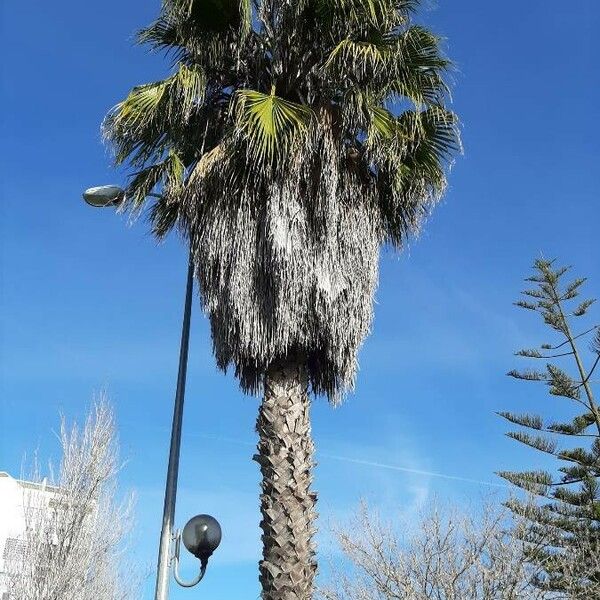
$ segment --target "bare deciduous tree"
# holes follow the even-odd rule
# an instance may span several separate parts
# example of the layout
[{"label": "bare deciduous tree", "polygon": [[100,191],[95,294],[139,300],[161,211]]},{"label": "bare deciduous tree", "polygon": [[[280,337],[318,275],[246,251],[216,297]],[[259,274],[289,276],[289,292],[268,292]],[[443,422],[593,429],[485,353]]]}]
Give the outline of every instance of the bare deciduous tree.
[{"label": "bare deciduous tree", "polygon": [[82,429],[76,425],[69,426],[62,417],[59,437],[62,455],[58,474],[55,478],[51,470],[50,485],[42,478],[37,462],[30,480],[40,485],[29,485],[24,488],[24,504],[25,527],[18,549],[8,561],[8,587],[10,600],[128,600],[136,597],[136,585],[130,572],[125,576],[122,560],[124,546],[132,521],[132,498],[117,500],[116,477],[120,466],[116,430],[113,412],[106,399],[102,397],[94,403]]},{"label": "bare deciduous tree", "polygon": [[[392,525],[383,521],[363,504],[359,512],[348,526],[334,528],[334,534],[351,568],[343,570],[336,566],[329,585],[320,590],[322,600],[518,600],[522,599],[541,600],[580,598],[567,591],[559,593],[542,590],[532,583],[542,567],[530,563],[525,558],[531,547],[529,542],[522,541],[511,534],[511,527],[507,520],[507,511],[487,505],[480,518],[433,510],[419,522],[413,534],[401,535]],[[563,557],[566,572],[577,572],[576,565],[569,565],[569,557]],[[548,540],[540,538],[539,544],[546,544]],[[516,527],[527,527],[524,521]]]}]

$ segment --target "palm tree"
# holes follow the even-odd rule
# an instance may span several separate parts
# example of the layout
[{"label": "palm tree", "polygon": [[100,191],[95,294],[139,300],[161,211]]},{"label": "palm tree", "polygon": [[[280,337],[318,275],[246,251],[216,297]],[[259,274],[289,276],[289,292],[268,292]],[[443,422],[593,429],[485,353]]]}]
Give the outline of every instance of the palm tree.
[{"label": "palm tree", "polygon": [[174,60],[173,74],[164,80],[138,86],[108,114],[104,127],[118,164],[128,163],[133,170],[127,193],[129,210],[137,213],[149,202],[149,193],[161,192],[148,209],[153,232],[160,238],[177,227],[190,244],[202,305],[210,320],[215,358],[221,370],[232,366],[244,392],[264,393],[257,423],[259,438],[257,460],[263,476],[261,500],[263,552],[260,574],[264,600],[310,599],[316,566],[313,540],[316,495],[311,489],[313,454],[309,415],[310,395],[325,395],[334,405],[354,383],[358,350],[371,326],[380,248],[386,243],[400,249],[444,192],[448,162],[459,149],[456,116],[447,108],[448,90],[445,78],[450,64],[440,51],[440,38],[412,21],[420,0],[163,0],[159,18],[139,33],[139,41],[166,52]]}]

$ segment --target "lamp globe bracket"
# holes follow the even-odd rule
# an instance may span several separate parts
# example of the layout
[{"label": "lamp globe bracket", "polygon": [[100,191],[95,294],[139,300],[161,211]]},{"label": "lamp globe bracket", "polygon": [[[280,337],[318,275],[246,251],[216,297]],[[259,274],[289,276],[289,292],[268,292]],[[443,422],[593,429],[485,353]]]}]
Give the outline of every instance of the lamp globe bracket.
[{"label": "lamp globe bracket", "polygon": [[[205,574],[209,558],[220,544],[222,536],[222,531],[219,523],[213,516],[202,514],[194,517],[187,522],[182,532],[177,531],[175,535],[175,549],[173,565],[173,574],[176,581],[180,586],[188,588],[196,585],[201,581]],[[200,571],[196,578],[189,582],[182,580],[179,571],[179,563],[181,540],[189,552],[199,559],[200,563]]]}]

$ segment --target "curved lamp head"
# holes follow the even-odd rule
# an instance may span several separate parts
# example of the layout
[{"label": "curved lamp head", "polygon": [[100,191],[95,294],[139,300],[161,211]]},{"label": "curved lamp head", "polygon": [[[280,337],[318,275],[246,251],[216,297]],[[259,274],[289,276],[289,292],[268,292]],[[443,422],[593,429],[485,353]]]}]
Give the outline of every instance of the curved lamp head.
[{"label": "curved lamp head", "polygon": [[220,525],[216,519],[209,515],[202,514],[194,517],[188,521],[183,530],[182,535],[183,542],[185,546],[192,554],[205,563],[219,545],[221,541],[222,533]]},{"label": "curved lamp head", "polygon": [[116,207],[120,205],[125,198],[125,190],[118,186],[112,185],[107,185],[105,186],[93,187],[86,190],[83,195],[84,200],[91,206],[100,208],[107,207]]}]

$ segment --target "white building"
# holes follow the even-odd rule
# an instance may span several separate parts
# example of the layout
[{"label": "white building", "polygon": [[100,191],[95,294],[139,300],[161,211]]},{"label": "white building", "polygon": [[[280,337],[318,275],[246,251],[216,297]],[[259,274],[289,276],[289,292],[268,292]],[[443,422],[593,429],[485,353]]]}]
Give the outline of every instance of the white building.
[{"label": "white building", "polygon": [[32,512],[49,505],[58,489],[47,484],[45,479],[42,483],[24,481],[13,478],[8,473],[0,471],[0,600],[7,600],[7,578],[9,574],[11,561],[15,562],[23,555],[24,547],[23,535],[28,527],[35,523],[35,516]]}]

